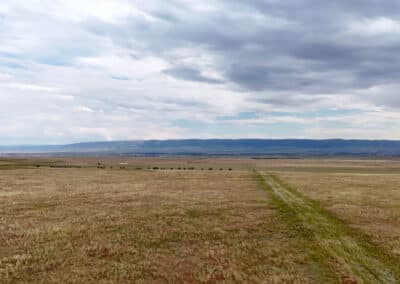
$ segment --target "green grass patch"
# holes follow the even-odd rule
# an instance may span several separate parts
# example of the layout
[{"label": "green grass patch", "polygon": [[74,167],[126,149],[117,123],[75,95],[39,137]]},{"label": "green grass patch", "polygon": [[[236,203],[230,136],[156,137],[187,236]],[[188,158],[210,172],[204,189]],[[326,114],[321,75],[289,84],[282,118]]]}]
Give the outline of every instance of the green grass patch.
[{"label": "green grass patch", "polygon": [[340,281],[354,281],[368,283],[398,283],[400,272],[395,260],[388,254],[380,248],[373,244],[368,236],[352,228],[347,224],[320,206],[319,203],[304,196],[293,188],[279,180],[276,176],[270,175],[263,176],[258,173],[257,178],[264,188],[274,196],[274,202],[281,212],[290,226],[313,242],[312,248],[317,259],[328,265],[332,271],[336,272],[339,276]]}]

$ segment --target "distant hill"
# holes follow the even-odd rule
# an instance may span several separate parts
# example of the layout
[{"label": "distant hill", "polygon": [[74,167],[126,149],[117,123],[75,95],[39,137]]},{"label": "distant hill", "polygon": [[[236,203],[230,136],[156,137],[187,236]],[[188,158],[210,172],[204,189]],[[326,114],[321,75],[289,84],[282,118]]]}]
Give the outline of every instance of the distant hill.
[{"label": "distant hill", "polygon": [[295,139],[188,139],[184,140],[155,140],[133,141],[93,142],[78,143],[65,145],[17,146],[0,146],[0,153],[5,154],[43,154],[66,155],[137,155],[141,156],[186,155],[228,155],[277,156],[400,156],[400,141],[372,140],[343,140],[339,139],[321,140]]}]

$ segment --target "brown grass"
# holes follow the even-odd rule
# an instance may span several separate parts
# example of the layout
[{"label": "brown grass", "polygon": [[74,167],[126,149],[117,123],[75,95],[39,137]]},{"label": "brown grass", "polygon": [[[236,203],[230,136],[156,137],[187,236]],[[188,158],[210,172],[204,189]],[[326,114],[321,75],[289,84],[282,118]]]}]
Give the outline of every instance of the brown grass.
[{"label": "brown grass", "polygon": [[[372,242],[379,250],[400,262],[400,160],[337,159],[291,159],[215,158],[153,158],[97,157],[93,158],[42,158],[0,159],[0,282],[45,283],[125,283],[138,282],[175,283],[191,282],[212,283],[216,282],[285,283],[316,283],[361,281],[362,277],[345,277],[344,271],[326,264],[321,245],[307,234],[307,220],[295,219],[274,200],[274,196],[263,190],[251,169],[272,173],[308,198],[313,203],[344,221],[342,229],[333,231],[341,240],[348,232],[346,225],[369,236],[366,242]],[[350,256],[342,260],[344,268]],[[106,169],[96,169],[99,162]],[[363,239],[356,239],[356,243],[362,245]],[[300,206],[294,213],[302,214]],[[63,168],[77,165],[82,168]],[[160,170],[147,170],[155,166]]]},{"label": "brown grass", "polygon": [[396,257],[400,260],[400,175],[396,174],[374,173],[358,173],[356,170],[351,173],[337,173],[333,172],[323,173],[307,172],[309,173],[280,172],[279,176],[300,191],[313,199],[318,201],[326,208],[354,227],[360,229],[371,237],[374,242]]},{"label": "brown grass", "polygon": [[400,272],[397,261],[386,254],[378,247],[373,244],[360,232],[351,228],[324,209],[315,201],[306,197],[293,188],[284,183],[275,176],[259,174],[259,180],[263,183],[266,190],[274,195],[277,203],[284,210],[286,210],[286,221],[299,224],[302,229],[307,232],[310,237],[310,241],[315,244],[314,251],[319,253],[324,256],[325,263],[340,276],[342,280],[364,283],[397,283],[400,278]]},{"label": "brown grass", "polygon": [[328,281],[327,275],[304,248],[305,240],[291,231],[255,180],[252,171],[143,171],[93,168],[65,169],[42,167],[38,169],[0,170],[0,282],[91,283],[106,282],[167,282],[171,283],[196,282],[210,283],[219,281],[240,282],[298,283]]}]

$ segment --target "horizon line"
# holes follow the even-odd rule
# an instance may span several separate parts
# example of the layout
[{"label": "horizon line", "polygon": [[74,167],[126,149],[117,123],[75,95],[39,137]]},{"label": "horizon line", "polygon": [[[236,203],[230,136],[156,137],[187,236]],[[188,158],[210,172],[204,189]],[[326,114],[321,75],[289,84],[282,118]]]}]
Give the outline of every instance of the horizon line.
[{"label": "horizon line", "polygon": [[138,139],[116,140],[101,140],[83,141],[66,143],[62,143],[52,144],[53,143],[45,144],[0,144],[0,147],[23,147],[34,146],[64,146],[81,144],[92,143],[107,143],[130,142],[149,142],[153,141],[157,142],[176,141],[188,141],[190,140],[195,141],[207,141],[218,140],[222,141],[245,140],[253,140],[284,141],[298,141],[302,140],[311,141],[357,141],[382,142],[400,142],[400,138],[398,139],[390,139],[388,138],[382,139],[364,138],[366,139],[354,138],[176,138],[170,139]]}]

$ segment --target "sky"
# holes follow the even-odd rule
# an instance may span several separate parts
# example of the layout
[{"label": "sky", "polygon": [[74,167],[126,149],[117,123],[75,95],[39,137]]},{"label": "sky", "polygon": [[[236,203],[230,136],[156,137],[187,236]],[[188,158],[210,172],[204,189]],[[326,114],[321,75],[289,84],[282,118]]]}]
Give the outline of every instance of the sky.
[{"label": "sky", "polygon": [[60,144],[87,141],[153,139],[212,138],[313,138],[400,139],[400,0],[339,0],[331,1],[309,0],[251,0],[241,1],[221,0],[217,1],[175,0],[1,0],[0,5],[0,145],[21,144]]}]

